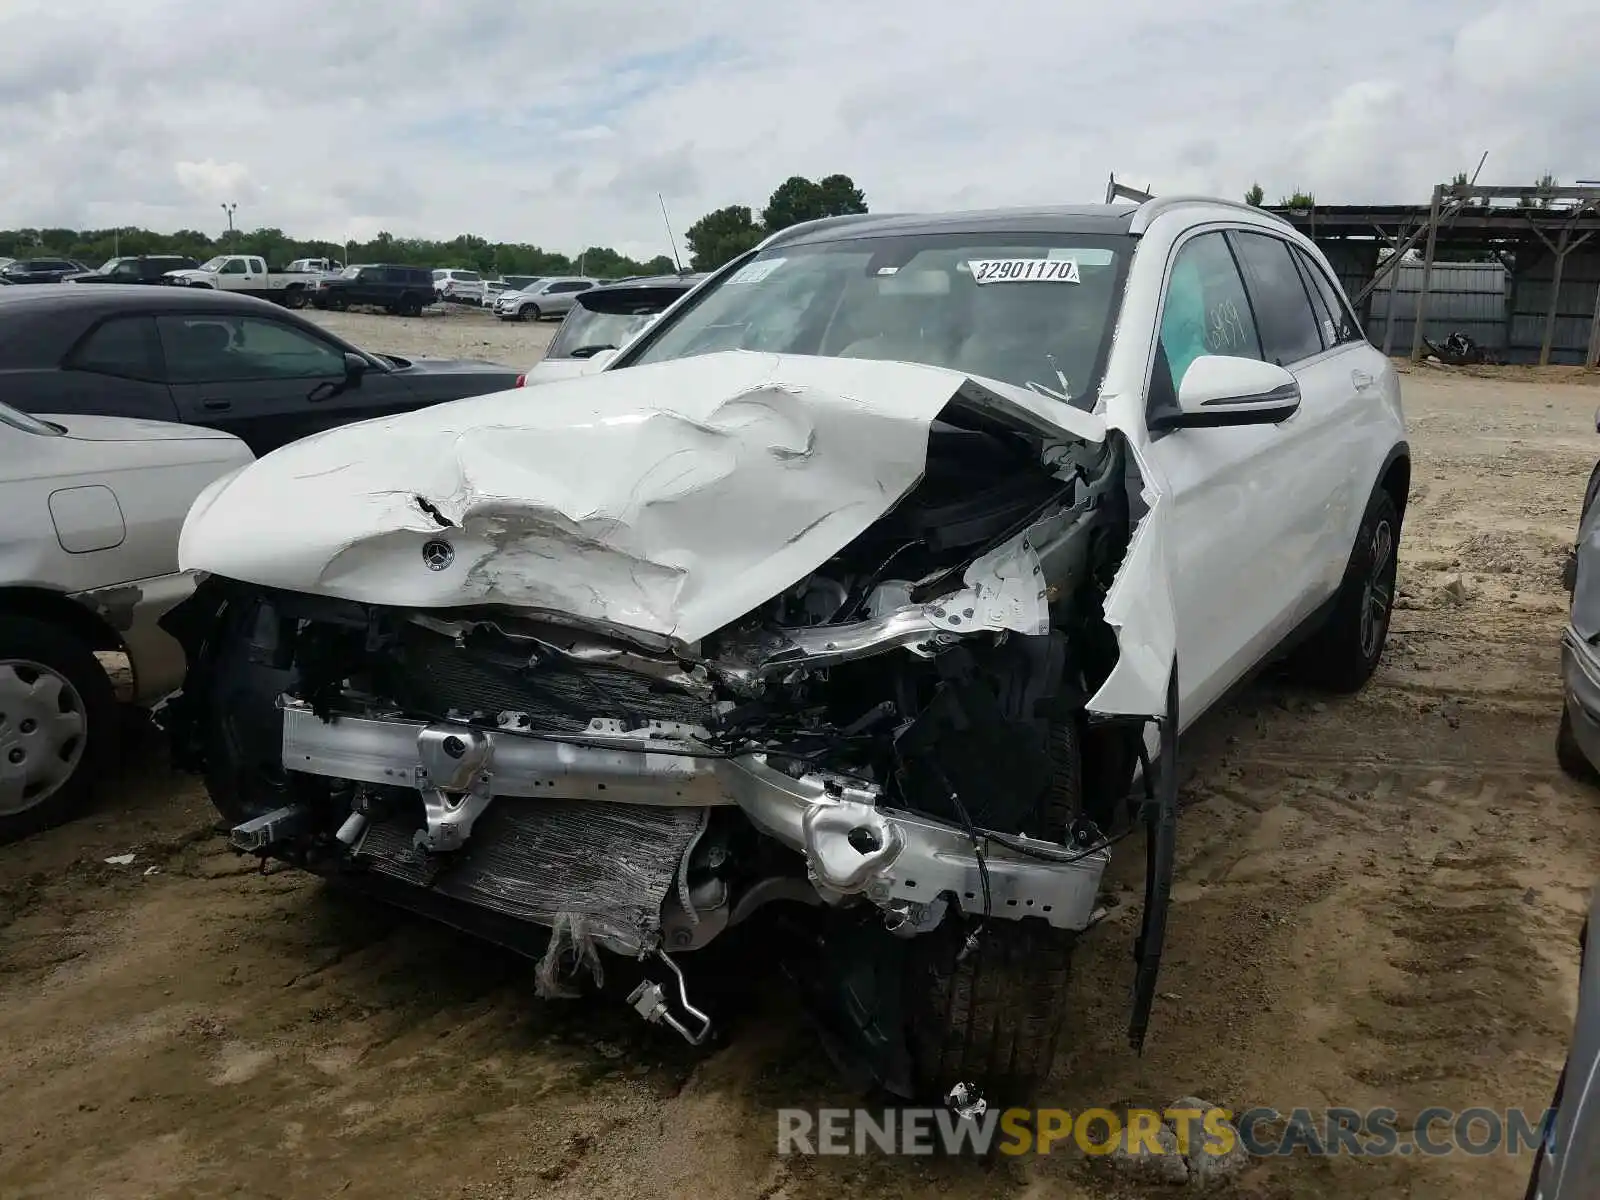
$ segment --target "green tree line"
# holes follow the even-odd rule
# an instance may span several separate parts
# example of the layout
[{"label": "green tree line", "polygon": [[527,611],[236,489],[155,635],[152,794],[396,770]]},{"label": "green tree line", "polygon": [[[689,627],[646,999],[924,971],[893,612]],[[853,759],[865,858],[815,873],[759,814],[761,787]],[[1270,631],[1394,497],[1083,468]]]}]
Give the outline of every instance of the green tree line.
[{"label": "green tree line", "polygon": [[686,230],[685,237],[692,254],[692,264],[695,270],[712,270],[747,252],[772,233],[801,222],[831,216],[868,212],[864,193],[848,175],[834,174],[815,181],[799,176],[792,176],[775,188],[758,220],[748,205],[730,205],[704,215]]},{"label": "green tree line", "polygon": [[51,229],[0,230],[0,256],[15,258],[67,257],[94,268],[115,255],[177,254],[203,261],[221,252],[258,254],[276,266],[303,257],[328,257],[347,262],[384,262],[407,265],[472,269],[490,275],[518,274],[539,275],[576,273],[581,263],[583,274],[600,278],[674,272],[674,260],[663,254],[646,261],[634,260],[608,247],[591,247],[576,258],[527,243],[494,243],[467,233],[448,241],[398,237],[383,231],[370,241],[350,242],[293,238],[273,227],[213,237],[196,229],[164,233],[138,228],[91,230]]}]

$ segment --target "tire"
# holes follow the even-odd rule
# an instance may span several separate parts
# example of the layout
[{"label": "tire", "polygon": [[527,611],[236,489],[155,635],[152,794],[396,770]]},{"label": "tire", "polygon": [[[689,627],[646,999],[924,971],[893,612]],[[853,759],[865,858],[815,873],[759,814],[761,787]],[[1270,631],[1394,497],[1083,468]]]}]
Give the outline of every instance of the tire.
[{"label": "tire", "polygon": [[1577,742],[1573,729],[1570,706],[1563,705],[1555,743],[1555,751],[1558,764],[1565,773],[1576,780],[1588,783],[1600,783],[1600,771],[1589,760]]},{"label": "tire", "polygon": [[1334,692],[1349,693],[1359,690],[1375,672],[1385,646],[1395,597],[1401,519],[1392,497],[1380,488],[1371,498],[1361,523],[1343,580],[1327,622],[1300,649],[1295,664],[1298,674],[1308,683]]},{"label": "tire", "polygon": [[536,322],[541,319],[542,314],[538,306],[533,304],[528,304],[520,307],[517,312],[517,320],[532,320]]},{"label": "tire", "polygon": [[281,763],[282,716],[276,705],[277,696],[292,685],[294,674],[251,661],[251,634],[264,607],[257,600],[230,605],[202,666],[209,683],[201,733],[204,760],[203,779],[215,809],[233,825],[291,803],[294,785]]},{"label": "tire", "polygon": [[284,302],[286,307],[290,309],[302,309],[307,306],[308,298],[306,291],[303,287],[293,287],[286,292]]},{"label": "tire", "polygon": [[411,293],[401,295],[398,307],[400,315],[411,317],[420,316],[424,306],[420,298]]},{"label": "tire", "polygon": [[[908,1040],[917,1090],[929,1099],[946,1094],[958,1081],[975,1086],[991,1107],[1029,1103],[1051,1073],[1068,1012],[1065,995],[1078,935],[1051,927],[1042,918],[990,919],[983,927],[975,947],[963,960],[960,956],[973,924],[963,913],[947,917],[934,932],[911,940],[907,956]],[[1048,743],[1056,774],[1041,807],[1038,835],[1064,841],[1082,806],[1081,734],[1075,716],[1052,726]]]},{"label": "tire", "polygon": [[113,686],[88,644],[56,624],[27,617],[0,615],[0,845],[59,824],[73,817],[87,803],[97,777],[115,761],[118,719]]}]

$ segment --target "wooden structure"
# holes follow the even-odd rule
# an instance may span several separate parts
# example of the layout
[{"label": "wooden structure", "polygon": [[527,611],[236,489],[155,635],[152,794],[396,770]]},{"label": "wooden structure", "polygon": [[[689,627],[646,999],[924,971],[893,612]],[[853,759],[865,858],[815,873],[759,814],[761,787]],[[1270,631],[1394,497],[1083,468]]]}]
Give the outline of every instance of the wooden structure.
[{"label": "wooden structure", "polygon": [[[1427,318],[1430,279],[1435,265],[1454,256],[1481,260],[1492,255],[1507,266],[1511,281],[1506,308],[1507,350],[1534,356],[1540,365],[1548,365],[1556,352],[1592,368],[1600,359],[1600,204],[1600,186],[1548,187],[1437,185],[1428,206],[1347,206],[1274,209],[1323,247],[1364,318],[1370,313],[1369,297],[1388,281],[1409,253],[1420,245],[1423,276],[1409,353],[1413,360],[1421,357]],[[1390,352],[1388,325],[1383,349]],[[1380,249],[1390,252],[1380,264]]]}]

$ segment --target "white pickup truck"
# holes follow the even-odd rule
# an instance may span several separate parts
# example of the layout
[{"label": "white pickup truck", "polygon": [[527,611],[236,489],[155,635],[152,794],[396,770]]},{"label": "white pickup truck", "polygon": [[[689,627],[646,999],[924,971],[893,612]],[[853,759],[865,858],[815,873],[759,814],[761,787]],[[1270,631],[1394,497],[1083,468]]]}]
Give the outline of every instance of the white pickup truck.
[{"label": "white pickup truck", "polygon": [[264,258],[255,255],[229,254],[215,256],[197,268],[169,271],[163,277],[171,285],[246,293],[281,303],[290,308],[300,308],[307,304],[317,282],[326,273],[306,266],[314,260],[300,260],[287,271],[269,268]]}]

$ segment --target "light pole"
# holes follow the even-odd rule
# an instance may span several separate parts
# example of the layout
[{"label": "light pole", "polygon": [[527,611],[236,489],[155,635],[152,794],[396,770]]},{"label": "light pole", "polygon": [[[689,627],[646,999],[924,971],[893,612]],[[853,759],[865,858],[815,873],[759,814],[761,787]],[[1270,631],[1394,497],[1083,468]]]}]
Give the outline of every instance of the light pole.
[{"label": "light pole", "polygon": [[228,229],[228,239],[231,248],[235,241],[234,230],[234,213],[237,207],[237,202],[232,203],[222,203],[220,206],[227,215]]}]

